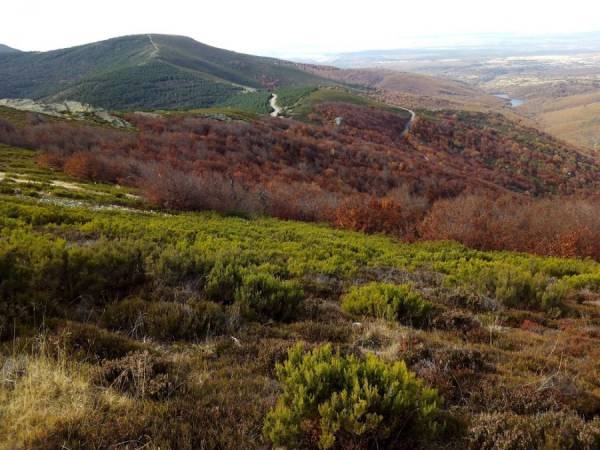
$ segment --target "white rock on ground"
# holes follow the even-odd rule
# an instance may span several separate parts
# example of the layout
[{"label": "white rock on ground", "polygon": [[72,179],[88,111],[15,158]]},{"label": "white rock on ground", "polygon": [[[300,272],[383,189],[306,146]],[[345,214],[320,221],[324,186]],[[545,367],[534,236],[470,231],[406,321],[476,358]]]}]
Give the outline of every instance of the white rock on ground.
[{"label": "white rock on ground", "polygon": [[98,119],[117,127],[131,127],[129,123],[119,118],[112,115],[107,111],[101,108],[96,108],[90,105],[74,101],[67,101],[59,103],[45,103],[39,102],[29,99],[0,99],[0,105],[18,110],[44,114],[55,117],[64,118],[84,119],[87,116],[93,116]]}]

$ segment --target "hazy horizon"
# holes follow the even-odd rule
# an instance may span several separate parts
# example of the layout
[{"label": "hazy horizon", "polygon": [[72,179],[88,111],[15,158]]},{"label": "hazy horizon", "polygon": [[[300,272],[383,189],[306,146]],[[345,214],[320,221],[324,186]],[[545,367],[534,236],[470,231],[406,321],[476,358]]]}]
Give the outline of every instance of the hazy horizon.
[{"label": "hazy horizon", "polygon": [[185,35],[207,44],[236,51],[268,56],[293,57],[365,51],[447,45],[463,45],[493,36],[549,36],[600,31],[600,7],[581,0],[573,0],[566,9],[563,2],[527,2],[508,0],[496,7],[469,0],[459,0],[450,4],[438,1],[425,1],[418,4],[390,5],[381,0],[373,0],[366,9],[364,3],[354,0],[328,3],[306,0],[300,8],[269,0],[251,3],[232,1],[219,4],[191,5],[181,0],[172,0],[166,9],[163,2],[150,1],[141,6],[109,0],[100,5],[91,6],[64,0],[49,3],[33,0],[23,0],[2,6],[5,25],[0,29],[0,43],[25,51],[44,51],[75,46],[125,35],[150,33]]}]

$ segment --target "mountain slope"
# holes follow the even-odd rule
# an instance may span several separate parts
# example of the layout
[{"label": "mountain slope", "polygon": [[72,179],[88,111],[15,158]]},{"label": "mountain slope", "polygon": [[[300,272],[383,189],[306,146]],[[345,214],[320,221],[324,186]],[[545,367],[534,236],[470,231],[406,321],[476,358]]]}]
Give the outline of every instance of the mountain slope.
[{"label": "mountain slope", "polygon": [[18,53],[21,51],[12,48],[8,46],[1,44],[0,45],[0,54],[9,53]]},{"label": "mountain slope", "polygon": [[124,109],[137,108],[185,108],[209,106],[245,90],[323,82],[319,77],[300,70],[294,63],[232,52],[205,45],[186,37],[159,35],[138,35],[112,39],[96,43],[65,49],[39,53],[0,54],[0,97],[19,98],[27,97],[36,99],[56,101],[69,99],[82,101],[106,108]]},{"label": "mountain slope", "polygon": [[334,67],[305,65],[305,69],[313,74],[342,83],[367,87],[375,91],[375,97],[388,103],[401,105],[406,107],[438,109],[442,108],[449,109],[487,111],[498,111],[502,109],[504,104],[501,100],[476,87],[462,82],[420,74],[404,72],[379,68],[357,69],[342,69]]}]

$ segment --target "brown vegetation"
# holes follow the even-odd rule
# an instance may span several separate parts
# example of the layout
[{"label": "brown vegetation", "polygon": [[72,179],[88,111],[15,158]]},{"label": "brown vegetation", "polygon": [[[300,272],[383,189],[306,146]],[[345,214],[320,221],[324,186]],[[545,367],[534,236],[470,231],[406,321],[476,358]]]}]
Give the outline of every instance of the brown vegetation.
[{"label": "brown vegetation", "polygon": [[[288,120],[258,119],[252,122],[222,121],[179,115],[159,118],[137,115],[127,117],[138,129],[132,132],[33,120],[24,128],[0,121],[0,142],[41,149],[40,164],[61,169],[80,180],[115,183],[138,187],[150,203],[164,208],[180,210],[212,210],[247,215],[265,214],[286,219],[328,222],[337,226],[371,233],[383,232],[407,239],[452,239],[481,249],[510,249],[552,255],[600,258],[600,230],[593,219],[600,207],[590,196],[600,184],[598,165],[594,159],[533,129],[518,126],[498,115],[459,112],[421,113],[407,136],[402,135],[407,121],[392,110],[341,103],[322,103],[313,108],[309,124]],[[562,194],[561,199],[534,199]],[[335,125],[337,116],[343,118],[342,125]],[[571,200],[574,195],[588,200]]]}]

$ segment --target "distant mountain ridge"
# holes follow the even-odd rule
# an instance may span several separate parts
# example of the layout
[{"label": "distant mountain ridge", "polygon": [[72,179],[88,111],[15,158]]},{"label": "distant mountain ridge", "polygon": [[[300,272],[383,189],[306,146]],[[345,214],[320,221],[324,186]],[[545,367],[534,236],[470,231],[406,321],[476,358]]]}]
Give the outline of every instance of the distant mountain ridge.
[{"label": "distant mountain ridge", "polygon": [[46,52],[0,52],[0,98],[29,98],[51,102],[75,100],[109,109],[124,109],[189,108],[210,106],[241,92],[295,85],[323,83],[327,81],[303,70],[299,65],[287,61],[238,53],[209,46],[186,37],[166,35],[149,34],[122,37],[80,46]]}]

